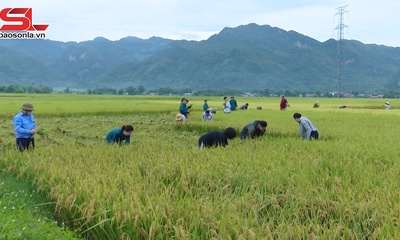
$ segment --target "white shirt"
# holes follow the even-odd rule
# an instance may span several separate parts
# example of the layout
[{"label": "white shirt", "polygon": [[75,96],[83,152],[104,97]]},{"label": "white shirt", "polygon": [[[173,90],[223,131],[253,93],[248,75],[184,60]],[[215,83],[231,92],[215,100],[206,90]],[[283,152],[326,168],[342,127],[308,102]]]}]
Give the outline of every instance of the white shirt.
[{"label": "white shirt", "polygon": [[230,113],[231,109],[230,111],[231,106],[229,102],[230,101],[225,101],[227,102],[223,102],[227,105],[223,106],[224,108],[224,113]]},{"label": "white shirt", "polygon": [[202,116],[202,120],[212,120],[213,116],[211,112],[210,112],[208,116],[205,112],[204,112]]}]

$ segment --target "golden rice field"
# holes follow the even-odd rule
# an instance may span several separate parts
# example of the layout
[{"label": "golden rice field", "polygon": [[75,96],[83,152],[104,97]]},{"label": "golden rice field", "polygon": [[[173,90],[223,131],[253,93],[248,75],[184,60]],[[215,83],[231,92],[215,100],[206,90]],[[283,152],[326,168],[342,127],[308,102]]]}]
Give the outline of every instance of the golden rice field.
[{"label": "golden rice field", "polygon": [[[201,122],[203,97],[188,97],[194,109],[186,124],[175,123],[174,117],[178,110],[181,97],[166,96],[114,96],[54,95],[0,95],[0,169],[30,180],[37,190],[46,196],[58,217],[70,226],[79,230],[86,239],[400,239],[400,178],[399,135],[400,99],[341,99],[287,98],[291,107],[284,111],[278,110],[279,98],[237,98],[239,105],[249,102],[249,110],[224,114],[219,110],[211,122]],[[238,138],[231,140],[226,148],[198,150],[197,139],[207,131],[223,129],[230,126],[240,131],[243,126],[257,119],[269,122],[266,134],[258,139],[242,141]],[[24,102],[34,103],[36,121],[39,131],[34,152],[16,152],[12,119]],[[130,146],[110,146],[105,143],[105,135],[109,130],[129,123],[135,127]],[[298,132],[298,125],[292,117],[296,111],[308,117],[319,128],[320,141],[301,141]],[[222,97],[207,97],[210,107],[222,108]],[[390,101],[392,109],[387,111],[382,108],[385,101]],[[316,99],[321,102],[320,109],[311,108]],[[345,109],[337,109],[344,104],[349,106]],[[263,110],[256,110],[256,106],[262,106]]]}]

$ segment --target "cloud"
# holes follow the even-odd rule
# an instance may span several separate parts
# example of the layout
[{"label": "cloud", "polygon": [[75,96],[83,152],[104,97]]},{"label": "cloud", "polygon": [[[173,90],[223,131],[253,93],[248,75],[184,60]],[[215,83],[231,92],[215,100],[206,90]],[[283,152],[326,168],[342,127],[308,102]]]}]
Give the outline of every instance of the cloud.
[{"label": "cloud", "polygon": [[133,36],[146,39],[153,36],[175,39],[204,40],[217,33],[225,27],[235,27],[252,23],[262,25],[266,24],[287,30],[293,30],[321,41],[325,41],[331,38],[337,38],[337,34],[334,30],[338,23],[338,19],[335,15],[337,7],[345,5],[348,12],[344,18],[345,24],[349,26],[344,33],[346,39],[355,39],[365,43],[374,43],[400,47],[400,34],[397,30],[400,26],[398,10],[400,6],[400,0],[382,0],[378,2],[374,0],[331,0],[303,0],[281,1],[249,0],[245,1],[217,0],[153,0],[141,1],[115,0],[111,1],[77,0],[61,1],[56,4],[52,1],[47,0],[35,1],[21,0],[17,2],[10,0],[2,0],[0,4],[0,8],[9,7],[33,7],[33,19],[35,23],[49,23],[50,25],[46,33],[48,39],[67,41],[80,41],[91,40],[100,35],[114,41],[127,36]]}]

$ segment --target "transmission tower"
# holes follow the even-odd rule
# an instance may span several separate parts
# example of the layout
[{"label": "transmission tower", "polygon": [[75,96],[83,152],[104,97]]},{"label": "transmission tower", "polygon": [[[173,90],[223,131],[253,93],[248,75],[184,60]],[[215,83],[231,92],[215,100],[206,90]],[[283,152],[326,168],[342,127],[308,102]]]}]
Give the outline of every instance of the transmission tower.
[{"label": "transmission tower", "polygon": [[337,54],[338,62],[337,61],[338,66],[337,87],[338,95],[339,97],[341,90],[342,92],[342,77],[344,53],[344,41],[343,43],[344,37],[344,29],[348,27],[348,26],[344,24],[344,15],[349,12],[348,11],[344,9],[349,5],[347,5],[336,8],[337,12],[334,16],[338,16],[339,20],[338,24],[335,28],[334,30],[337,30],[337,38],[338,50]]}]

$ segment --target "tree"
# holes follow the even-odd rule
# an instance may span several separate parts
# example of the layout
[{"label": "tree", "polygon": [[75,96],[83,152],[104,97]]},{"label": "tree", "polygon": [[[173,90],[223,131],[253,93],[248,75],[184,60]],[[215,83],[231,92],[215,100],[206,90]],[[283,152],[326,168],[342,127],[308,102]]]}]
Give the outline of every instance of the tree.
[{"label": "tree", "polygon": [[141,94],[143,94],[145,92],[145,88],[141,85],[139,85],[138,89],[138,93]]},{"label": "tree", "polygon": [[71,93],[71,91],[68,87],[62,92],[67,93]]},{"label": "tree", "polygon": [[270,90],[268,89],[266,89],[261,93],[265,96],[269,96],[270,92]]},{"label": "tree", "polygon": [[6,91],[4,92],[9,93],[15,93],[17,89],[17,87],[13,85],[10,85],[6,87]]},{"label": "tree", "polygon": [[131,86],[127,87],[125,90],[128,94],[129,95],[135,95],[139,92],[136,90],[137,89]]}]

